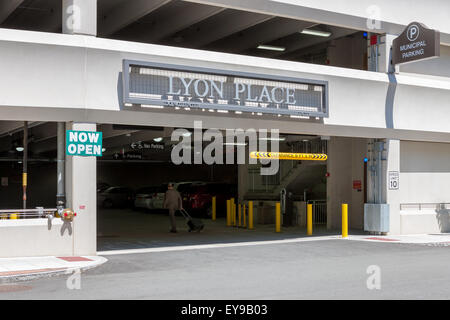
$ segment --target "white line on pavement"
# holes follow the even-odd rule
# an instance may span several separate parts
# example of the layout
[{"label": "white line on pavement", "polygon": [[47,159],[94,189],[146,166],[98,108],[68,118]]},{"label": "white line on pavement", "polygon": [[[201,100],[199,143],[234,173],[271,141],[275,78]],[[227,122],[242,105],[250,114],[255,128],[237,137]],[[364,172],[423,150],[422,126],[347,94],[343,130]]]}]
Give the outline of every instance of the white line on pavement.
[{"label": "white line on pavement", "polygon": [[287,239],[281,240],[259,241],[245,242],[227,243],[209,244],[199,245],[177,246],[162,247],[152,248],[130,249],[124,250],[118,250],[102,251],[96,253],[101,256],[145,253],[166,252],[173,251],[196,250],[204,249],[221,248],[233,247],[252,246],[262,245],[281,244],[291,243],[306,242],[316,241],[331,240],[342,239],[341,236],[320,236],[322,237],[300,238]]}]

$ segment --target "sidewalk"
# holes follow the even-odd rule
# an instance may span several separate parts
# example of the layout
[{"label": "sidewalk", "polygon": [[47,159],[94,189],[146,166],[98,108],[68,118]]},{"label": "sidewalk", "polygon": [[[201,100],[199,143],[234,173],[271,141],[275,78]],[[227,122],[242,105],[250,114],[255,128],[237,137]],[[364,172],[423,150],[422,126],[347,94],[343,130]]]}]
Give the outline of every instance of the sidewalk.
[{"label": "sidewalk", "polygon": [[32,257],[10,258],[0,258],[0,283],[28,280],[36,279],[34,278],[48,277],[61,274],[70,274],[77,270],[84,271],[98,266],[106,262],[106,258],[99,256],[66,257],[60,257],[48,256],[46,257]]},{"label": "sidewalk", "polygon": [[450,233],[443,233],[439,234],[425,234],[403,235],[382,236],[360,235],[349,235],[348,240],[367,241],[377,242],[398,243],[413,244],[436,245],[450,246]]}]

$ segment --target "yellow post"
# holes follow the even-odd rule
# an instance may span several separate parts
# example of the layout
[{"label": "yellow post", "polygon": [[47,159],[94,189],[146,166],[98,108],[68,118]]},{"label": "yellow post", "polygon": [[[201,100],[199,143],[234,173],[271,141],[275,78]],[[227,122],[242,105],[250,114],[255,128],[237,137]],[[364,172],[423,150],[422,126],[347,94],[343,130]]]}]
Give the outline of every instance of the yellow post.
[{"label": "yellow post", "polygon": [[243,227],[245,228],[247,227],[246,218],[246,206],[244,203],[243,208]]},{"label": "yellow post", "polygon": [[235,199],[233,198],[231,198],[231,225],[234,225],[235,223]]},{"label": "yellow post", "polygon": [[312,204],[307,204],[307,235],[312,235],[313,231],[313,223],[312,208]]},{"label": "yellow post", "polygon": [[233,208],[233,224],[236,228],[237,224],[237,205],[238,204],[234,203]]},{"label": "yellow post", "polygon": [[239,204],[238,207],[238,226],[241,227],[242,223],[241,225],[242,220],[241,211],[242,207],[241,209],[241,204]]},{"label": "yellow post", "polygon": [[342,204],[342,236],[343,238],[347,238],[348,236],[348,204]]},{"label": "yellow post", "polygon": [[227,209],[226,207],[227,211],[227,226],[231,226],[231,200],[227,200],[226,203]]},{"label": "yellow post", "polygon": [[10,219],[14,219],[12,220],[18,219],[18,215],[16,214],[10,214]]},{"label": "yellow post", "polygon": [[216,196],[213,196],[212,199],[212,221],[215,221],[216,219]]},{"label": "yellow post", "polygon": [[280,232],[281,230],[281,215],[280,202],[277,202],[276,205],[275,229],[276,232]]},{"label": "yellow post", "polygon": [[248,226],[248,227],[251,231],[254,228],[253,223],[253,201],[249,201],[248,204],[249,207],[248,212],[248,221],[249,219]]}]

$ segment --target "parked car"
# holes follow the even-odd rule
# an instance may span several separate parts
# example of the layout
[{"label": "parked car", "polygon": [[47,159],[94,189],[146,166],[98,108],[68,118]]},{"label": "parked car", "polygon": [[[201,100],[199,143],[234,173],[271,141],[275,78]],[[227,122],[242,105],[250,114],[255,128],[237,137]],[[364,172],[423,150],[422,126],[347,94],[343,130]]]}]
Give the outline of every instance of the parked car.
[{"label": "parked car", "polygon": [[[151,203],[153,209],[163,209],[163,205],[165,193],[167,190],[168,183],[164,183],[161,187],[160,191],[155,194],[152,198]],[[180,182],[174,183],[174,188],[179,192],[182,197],[191,185],[199,185],[204,184],[204,182],[198,181],[192,181],[190,182]]]},{"label": "parked car", "polygon": [[201,185],[191,185],[183,195],[183,207],[191,213],[191,214],[196,216],[211,217],[212,213],[212,197],[216,196],[216,216],[226,216],[226,200],[236,196],[236,189],[235,185],[227,183],[206,183]]},{"label": "parked car", "polygon": [[137,209],[155,209],[153,205],[153,201],[152,200],[158,193],[162,193],[165,192],[164,186],[152,186],[150,187],[145,187],[138,190],[137,190],[134,202],[134,207]]},{"label": "parked car", "polygon": [[101,207],[106,208],[113,208],[118,207],[122,208],[131,206],[133,202],[134,193],[132,189],[125,187],[110,187],[102,192],[99,193],[97,197],[97,202]]},{"label": "parked car", "polygon": [[98,182],[97,185],[97,193],[100,193],[104,191],[110,187],[111,187],[108,183],[100,182]]}]

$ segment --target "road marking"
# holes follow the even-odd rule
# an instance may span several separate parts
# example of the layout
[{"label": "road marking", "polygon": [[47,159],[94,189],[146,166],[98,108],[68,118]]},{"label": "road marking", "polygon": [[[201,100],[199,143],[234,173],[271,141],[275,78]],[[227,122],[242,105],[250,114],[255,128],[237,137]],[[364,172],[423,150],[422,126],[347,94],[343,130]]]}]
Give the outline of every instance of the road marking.
[{"label": "road marking", "polygon": [[196,250],[218,248],[240,247],[247,246],[269,245],[274,244],[283,244],[290,243],[309,242],[316,241],[331,240],[342,239],[341,236],[323,236],[319,237],[297,238],[280,240],[258,241],[245,242],[229,243],[207,244],[199,245],[177,246],[164,247],[148,248],[132,249],[122,250],[117,250],[101,251],[96,253],[101,256],[130,254],[147,253],[166,252],[175,251]]}]

